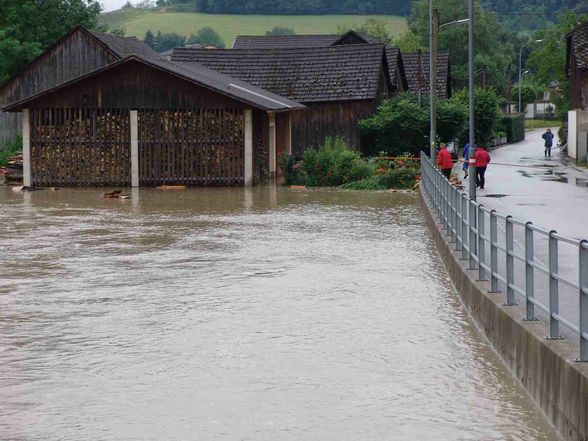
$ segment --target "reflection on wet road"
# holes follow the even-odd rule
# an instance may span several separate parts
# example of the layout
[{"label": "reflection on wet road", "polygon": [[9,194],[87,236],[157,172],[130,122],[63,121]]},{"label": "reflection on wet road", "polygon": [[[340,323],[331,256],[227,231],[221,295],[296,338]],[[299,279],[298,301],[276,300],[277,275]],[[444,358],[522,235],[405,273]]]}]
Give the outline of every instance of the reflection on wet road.
[{"label": "reflection on wet road", "polygon": [[390,440],[553,440],[554,433],[475,329],[454,292],[433,245],[414,195],[339,191],[296,192],[280,188],[253,189],[205,189],[168,193],[155,190],[136,191],[130,200],[103,200],[101,190],[68,190],[21,193],[0,189],[0,350],[0,440]]}]

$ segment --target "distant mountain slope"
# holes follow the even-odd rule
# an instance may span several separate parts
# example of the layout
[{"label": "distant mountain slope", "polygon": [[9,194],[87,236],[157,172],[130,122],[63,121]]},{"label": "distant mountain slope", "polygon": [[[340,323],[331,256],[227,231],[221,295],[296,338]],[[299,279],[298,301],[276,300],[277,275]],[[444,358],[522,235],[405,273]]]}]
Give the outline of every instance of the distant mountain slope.
[{"label": "distant mountain slope", "polygon": [[274,15],[236,15],[166,12],[159,10],[142,10],[134,7],[102,14],[100,21],[111,28],[121,28],[125,30],[127,36],[135,36],[143,38],[147,30],[166,32],[173,32],[186,36],[197,32],[200,28],[209,26],[216,30],[224,40],[227,46],[230,47],[236,35],[263,35],[275,26],[293,28],[297,34],[323,34],[336,33],[338,25],[363,23],[367,18],[377,18],[385,22],[391,34],[396,35],[404,32],[407,28],[406,18],[397,16],[351,15],[318,15],[306,16],[298,15],[294,16]]}]

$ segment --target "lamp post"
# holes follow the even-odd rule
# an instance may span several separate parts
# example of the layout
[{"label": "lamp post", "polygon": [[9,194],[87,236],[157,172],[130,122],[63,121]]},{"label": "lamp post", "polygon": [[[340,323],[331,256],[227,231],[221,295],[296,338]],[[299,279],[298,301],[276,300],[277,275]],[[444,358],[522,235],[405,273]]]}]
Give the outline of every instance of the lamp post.
[{"label": "lamp post", "polygon": [[474,85],[474,5],[473,0],[468,0],[468,67],[469,99],[469,167],[468,169],[470,178],[468,187],[470,200],[476,201],[476,168],[474,155],[475,135],[475,121],[474,94],[475,94]]},{"label": "lamp post", "polygon": [[436,93],[437,53],[438,46],[437,39],[439,30],[448,25],[465,23],[469,21],[469,19],[461,19],[452,21],[439,25],[439,17],[438,10],[432,8],[432,0],[429,1],[430,13],[430,51],[429,49],[430,65],[429,85],[430,93],[430,157],[435,163],[436,149],[436,119],[437,115],[436,102]]},{"label": "lamp post", "polygon": [[519,66],[518,97],[518,105],[517,109],[519,113],[523,112],[521,108],[522,104],[521,97],[522,82],[521,84],[523,74],[522,71],[522,52],[525,47],[532,43],[539,43],[544,41],[543,39],[539,39],[530,42],[524,43],[521,47],[519,51]]}]

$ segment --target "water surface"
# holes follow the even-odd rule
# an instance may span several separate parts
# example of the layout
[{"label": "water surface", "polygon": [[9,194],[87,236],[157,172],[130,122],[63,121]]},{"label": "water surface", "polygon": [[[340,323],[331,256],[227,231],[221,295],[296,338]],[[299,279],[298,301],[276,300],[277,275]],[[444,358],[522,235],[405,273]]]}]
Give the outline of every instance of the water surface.
[{"label": "water surface", "polygon": [[135,191],[130,200],[104,200],[101,190],[66,190],[22,193],[0,188],[0,398],[0,440],[555,440],[554,432],[473,326],[450,283],[427,230],[415,195],[396,193],[323,191],[309,192],[261,187],[257,189],[199,189],[169,192],[152,189]]}]

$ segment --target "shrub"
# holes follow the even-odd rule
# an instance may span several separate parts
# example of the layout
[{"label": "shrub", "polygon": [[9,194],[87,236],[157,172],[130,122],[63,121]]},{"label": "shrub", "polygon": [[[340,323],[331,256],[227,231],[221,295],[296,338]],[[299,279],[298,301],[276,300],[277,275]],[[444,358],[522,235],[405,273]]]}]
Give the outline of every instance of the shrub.
[{"label": "shrub", "polygon": [[372,165],[363,161],[358,153],[348,148],[344,141],[340,138],[327,138],[324,145],[319,149],[308,148],[304,152],[302,159],[299,164],[300,171],[297,176],[306,182],[295,182],[303,185],[312,186],[337,186],[365,178],[374,174],[374,169]]},{"label": "shrub", "polygon": [[414,169],[408,169],[390,169],[385,173],[379,176],[379,182],[383,187],[388,188],[406,189],[414,186],[416,176],[419,175],[419,171]]},{"label": "shrub", "polygon": [[507,141],[510,143],[517,142],[521,141],[525,139],[525,119],[523,114],[518,114],[514,115],[503,115],[501,119],[502,124],[506,133]]},{"label": "shrub", "polygon": [[[475,117],[475,137],[476,143],[484,145],[492,139],[494,126],[498,118],[498,113],[499,101],[498,97],[493,89],[475,88],[475,107],[474,111]],[[469,109],[468,98],[468,93],[467,89],[462,89],[451,98],[452,102],[461,103],[466,109]],[[466,123],[466,127],[460,140],[462,145],[468,142],[467,136],[469,123]]]}]

